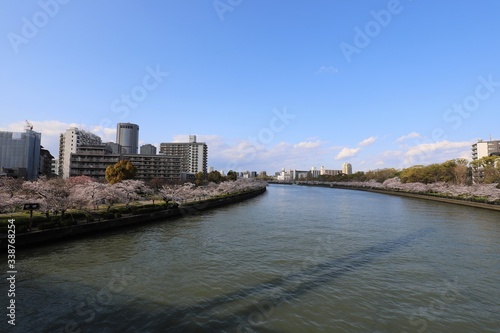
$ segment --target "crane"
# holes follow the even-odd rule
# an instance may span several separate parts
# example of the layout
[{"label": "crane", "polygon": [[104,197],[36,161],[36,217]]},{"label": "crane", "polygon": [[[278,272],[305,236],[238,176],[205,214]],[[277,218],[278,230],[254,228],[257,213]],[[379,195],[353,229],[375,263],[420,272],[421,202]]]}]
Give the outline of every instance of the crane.
[{"label": "crane", "polygon": [[27,120],[25,120],[26,124],[26,130],[33,130],[33,125]]}]

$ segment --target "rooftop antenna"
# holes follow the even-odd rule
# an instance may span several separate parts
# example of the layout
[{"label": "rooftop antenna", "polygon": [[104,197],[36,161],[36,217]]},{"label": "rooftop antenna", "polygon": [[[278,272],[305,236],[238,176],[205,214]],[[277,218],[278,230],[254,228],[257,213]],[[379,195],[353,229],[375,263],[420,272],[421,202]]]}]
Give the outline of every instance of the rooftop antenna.
[{"label": "rooftop antenna", "polygon": [[33,125],[27,120],[25,120],[26,124],[26,130],[31,130],[29,131],[33,130]]}]

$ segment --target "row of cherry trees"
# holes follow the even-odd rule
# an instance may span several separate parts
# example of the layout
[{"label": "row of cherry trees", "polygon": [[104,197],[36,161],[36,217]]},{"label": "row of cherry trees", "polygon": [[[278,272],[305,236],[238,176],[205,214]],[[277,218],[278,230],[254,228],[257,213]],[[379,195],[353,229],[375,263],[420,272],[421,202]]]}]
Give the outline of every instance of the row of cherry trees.
[{"label": "row of cherry trees", "polygon": [[107,184],[96,181],[89,177],[81,176],[66,179],[58,178],[41,178],[36,181],[23,181],[7,178],[0,178],[0,212],[12,212],[22,209],[23,203],[39,203],[42,211],[48,215],[54,213],[64,215],[68,209],[78,209],[84,211],[94,210],[103,205],[109,209],[118,203],[128,205],[133,202],[139,200],[161,200],[180,204],[192,201],[207,199],[211,197],[251,190],[263,187],[265,184],[259,181],[251,181],[243,179],[218,184],[210,183],[205,186],[196,186],[190,182],[182,185],[165,185],[155,190],[148,186],[143,181],[130,179],[112,184]]},{"label": "row of cherry trees", "polygon": [[381,183],[374,180],[360,182],[356,181],[346,182],[308,182],[308,184],[335,185],[356,187],[391,190],[402,191],[412,193],[430,193],[443,194],[450,197],[471,198],[479,197],[484,198],[490,202],[500,201],[500,188],[495,184],[483,184],[461,185],[443,182],[437,182],[425,184],[418,182],[402,182],[400,178],[395,177],[386,180]]}]

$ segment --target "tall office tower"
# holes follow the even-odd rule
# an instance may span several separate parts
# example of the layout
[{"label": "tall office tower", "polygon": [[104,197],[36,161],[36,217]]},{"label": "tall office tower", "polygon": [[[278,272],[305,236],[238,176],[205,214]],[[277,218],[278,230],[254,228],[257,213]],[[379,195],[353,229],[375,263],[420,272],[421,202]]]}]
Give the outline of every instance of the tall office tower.
[{"label": "tall office tower", "polygon": [[24,132],[0,132],[0,166],[7,175],[20,178],[24,178],[28,180],[32,180],[37,179],[40,168],[41,134],[30,129],[28,129]]},{"label": "tall office tower", "polygon": [[84,131],[77,128],[70,128],[60,135],[59,152],[59,175],[67,179],[70,175],[70,164],[71,154],[77,152],[77,148],[84,145],[100,145],[102,142],[101,138],[95,134]]},{"label": "tall office tower", "polygon": [[174,156],[181,156],[181,172],[195,173],[202,172],[207,173],[207,164],[208,148],[205,142],[196,142],[196,135],[189,135],[189,142],[175,143],[160,143],[160,154]]},{"label": "tall office tower", "polygon": [[129,123],[117,123],[116,143],[122,146],[122,152],[126,154],[137,154],[138,150],[139,138],[139,126],[135,124]]},{"label": "tall office tower", "polygon": [[352,165],[349,163],[343,163],[342,168],[342,173],[347,175],[351,175],[352,173]]}]

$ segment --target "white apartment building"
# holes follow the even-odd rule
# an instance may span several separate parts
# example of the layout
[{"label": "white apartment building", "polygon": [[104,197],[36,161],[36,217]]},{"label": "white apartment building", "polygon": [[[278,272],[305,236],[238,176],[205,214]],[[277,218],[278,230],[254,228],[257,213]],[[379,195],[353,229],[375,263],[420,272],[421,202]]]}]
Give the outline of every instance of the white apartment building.
[{"label": "white apartment building", "polygon": [[325,169],[325,167],[323,166],[321,166],[320,173],[320,175],[326,175],[335,176],[341,174],[342,174],[342,170],[337,170]]},{"label": "white apartment building", "polygon": [[[484,157],[495,155],[500,156],[500,140],[496,140],[484,141],[480,139],[477,143],[473,144],[471,149],[472,151],[472,160],[478,160]],[[484,177],[484,172],[482,167],[472,167],[472,179],[474,183],[481,182]]]},{"label": "white apartment building", "polygon": [[314,178],[319,178],[319,177],[321,174],[321,170],[319,170],[315,167],[312,167],[310,172],[313,179]]},{"label": "white apartment building", "polygon": [[499,154],[500,152],[500,140],[494,140],[488,141],[478,140],[478,142],[472,145],[472,159],[475,160],[481,159],[481,158],[489,156],[492,154]]},{"label": "white apartment building", "polygon": [[77,148],[81,146],[96,145],[101,145],[102,141],[100,137],[92,133],[74,127],[67,129],[65,133],[60,134],[59,151],[59,164],[58,166],[59,170],[58,174],[64,178],[68,178],[70,175],[70,168],[71,154],[77,152]]},{"label": "white apartment building", "polygon": [[346,175],[351,175],[352,173],[352,165],[349,163],[343,163],[342,166],[342,173]]}]

